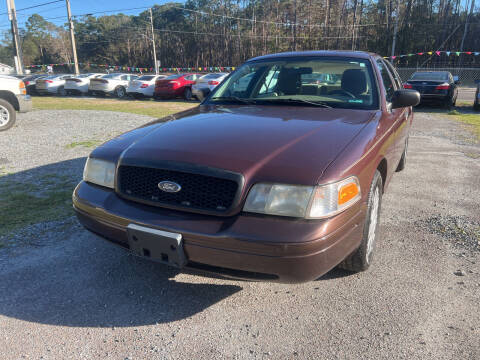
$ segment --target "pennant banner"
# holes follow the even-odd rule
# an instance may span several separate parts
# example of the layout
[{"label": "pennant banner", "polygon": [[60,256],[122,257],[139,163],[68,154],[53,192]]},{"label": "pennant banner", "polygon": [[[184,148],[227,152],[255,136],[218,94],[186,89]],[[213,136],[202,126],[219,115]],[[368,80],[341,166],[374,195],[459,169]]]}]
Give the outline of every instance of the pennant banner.
[{"label": "pennant banner", "polygon": [[[148,72],[152,72],[154,71],[153,67],[140,67],[126,66],[106,64],[84,63],[78,63],[85,68],[103,68],[111,70],[118,71],[141,72],[139,73]],[[219,67],[221,66],[211,67],[203,66],[198,68],[188,67],[181,67],[159,68],[159,72],[182,72],[201,71],[203,72],[234,71],[236,67]],[[47,66],[53,67],[58,66],[73,66],[75,63],[59,63],[55,64],[43,64],[29,65],[24,67],[29,69],[39,68],[43,68]]]},{"label": "pennant banner", "polygon": [[428,51],[424,52],[412,53],[408,54],[396,55],[388,57],[389,56],[383,57],[386,59],[390,59],[394,60],[398,58],[416,56],[430,56],[434,55],[439,56],[445,56],[449,57],[451,55],[459,56],[462,54],[475,56],[479,56],[480,52],[465,51],[459,52],[461,51]]}]

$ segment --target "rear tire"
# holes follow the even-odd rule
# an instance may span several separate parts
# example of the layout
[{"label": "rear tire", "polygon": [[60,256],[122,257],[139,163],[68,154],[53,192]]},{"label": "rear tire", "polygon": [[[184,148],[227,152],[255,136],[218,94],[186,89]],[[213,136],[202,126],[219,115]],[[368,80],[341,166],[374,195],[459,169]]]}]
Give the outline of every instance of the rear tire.
[{"label": "rear tire", "polygon": [[473,106],[473,109],[476,111],[480,111],[480,103],[475,102]]},{"label": "rear tire", "polygon": [[382,178],[380,172],[376,169],[369,191],[367,205],[367,209],[362,240],[359,247],[342,262],[339,267],[346,270],[354,272],[358,272],[367,270],[372,262],[378,230],[379,218],[381,208],[382,192]]},{"label": "rear tire", "polygon": [[64,97],[65,96],[67,95],[67,91],[64,88],[64,86],[60,86],[57,91],[57,95],[60,96]]},{"label": "rear tire", "polygon": [[192,100],[192,92],[191,88],[187,87],[184,92],[184,96],[185,100],[190,101]]},{"label": "rear tire", "polygon": [[12,127],[14,124],[16,120],[16,112],[13,106],[7,101],[3,99],[0,99],[0,131],[3,131],[8,129]]},{"label": "rear tire", "polygon": [[450,110],[451,109],[454,107],[454,103],[452,98],[448,98],[445,103],[444,106],[445,104],[446,109]]},{"label": "rear tire", "polygon": [[124,87],[122,86],[118,86],[115,90],[115,96],[120,99],[125,97],[126,95],[126,91]]}]

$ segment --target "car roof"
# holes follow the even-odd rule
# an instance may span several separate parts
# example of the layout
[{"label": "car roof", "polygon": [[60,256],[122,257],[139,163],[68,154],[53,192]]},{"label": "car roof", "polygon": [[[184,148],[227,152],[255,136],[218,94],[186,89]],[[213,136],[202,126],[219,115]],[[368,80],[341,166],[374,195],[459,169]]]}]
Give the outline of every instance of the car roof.
[{"label": "car roof", "polygon": [[368,52],[360,51],[334,50],[336,51],[326,50],[319,51],[307,51],[287,52],[277,53],[260,56],[249,59],[247,62],[267,59],[271,59],[287,57],[300,57],[323,56],[335,56],[367,59],[373,56],[377,56],[377,54]]}]

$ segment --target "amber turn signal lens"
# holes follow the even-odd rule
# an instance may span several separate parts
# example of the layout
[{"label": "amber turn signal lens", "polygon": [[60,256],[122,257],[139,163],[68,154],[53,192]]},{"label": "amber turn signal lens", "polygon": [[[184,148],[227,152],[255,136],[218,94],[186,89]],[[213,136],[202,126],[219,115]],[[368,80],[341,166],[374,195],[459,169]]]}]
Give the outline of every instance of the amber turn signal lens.
[{"label": "amber turn signal lens", "polygon": [[25,88],[25,83],[22,81],[20,81],[19,88],[21,89]]},{"label": "amber turn signal lens", "polygon": [[356,183],[352,182],[342,186],[339,190],[338,195],[338,205],[342,205],[342,204],[346,203],[357,196],[359,193],[359,189]]}]

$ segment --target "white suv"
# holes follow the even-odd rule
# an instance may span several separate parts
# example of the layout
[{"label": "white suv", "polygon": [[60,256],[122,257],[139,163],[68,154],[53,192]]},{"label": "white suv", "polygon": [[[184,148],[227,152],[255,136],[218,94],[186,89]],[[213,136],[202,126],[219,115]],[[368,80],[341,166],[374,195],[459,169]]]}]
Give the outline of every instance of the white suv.
[{"label": "white suv", "polygon": [[129,86],[130,82],[138,78],[137,75],[118,73],[113,73],[104,75],[99,78],[92,78],[89,85],[88,90],[89,95],[98,95],[103,96],[107,94],[115,95],[116,97],[121,98],[126,97],[126,88]]},{"label": "white suv", "polygon": [[0,131],[7,130],[14,125],[16,118],[16,111],[23,112],[29,112],[32,108],[32,102],[30,96],[26,94],[26,90],[24,82],[17,78],[9,76],[0,75]]}]

